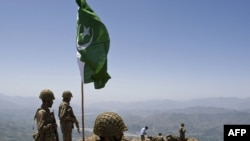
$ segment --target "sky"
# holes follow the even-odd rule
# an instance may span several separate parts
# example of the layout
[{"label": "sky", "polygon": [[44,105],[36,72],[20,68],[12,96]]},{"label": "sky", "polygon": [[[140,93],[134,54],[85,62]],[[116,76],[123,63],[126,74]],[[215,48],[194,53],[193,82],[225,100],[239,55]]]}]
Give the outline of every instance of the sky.
[{"label": "sky", "polygon": [[[94,89],[93,83],[84,84],[84,99],[85,103],[108,102],[127,102],[170,99],[171,100],[186,100],[213,97],[232,97],[245,98],[250,96],[250,0],[245,0],[137,0],[86,0],[108,29],[110,40],[110,49],[108,55],[108,72],[111,78],[103,89]],[[70,90],[73,94],[73,102],[81,102],[81,80],[76,58],[76,28],[77,6],[74,0],[11,0],[0,0],[0,93],[11,96],[33,96],[38,97],[41,90],[47,88],[54,92],[56,99],[61,99],[61,95],[64,90]]]}]

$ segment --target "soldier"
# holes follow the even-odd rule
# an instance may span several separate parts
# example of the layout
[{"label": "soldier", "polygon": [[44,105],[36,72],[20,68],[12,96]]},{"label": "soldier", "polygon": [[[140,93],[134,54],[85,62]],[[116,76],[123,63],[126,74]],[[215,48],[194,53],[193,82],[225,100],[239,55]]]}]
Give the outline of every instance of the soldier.
[{"label": "soldier", "polygon": [[93,133],[99,138],[95,138],[95,140],[102,141],[126,141],[129,139],[124,136],[124,131],[127,131],[128,129],[124,123],[122,118],[116,113],[112,112],[104,112],[100,114],[99,114],[96,119],[94,125]]},{"label": "soldier", "polygon": [[179,128],[180,137],[180,141],[185,141],[185,133],[186,131],[184,127],[184,123],[181,123],[180,130]]},{"label": "soldier", "polygon": [[80,133],[79,124],[79,123],[75,115],[74,114],[72,107],[70,105],[71,98],[73,97],[71,91],[67,91],[69,90],[65,91],[62,94],[63,99],[59,107],[59,111],[58,114],[60,121],[61,129],[63,136],[63,141],[72,141],[72,130],[74,127],[74,123],[76,124],[78,132]]},{"label": "soldier", "polygon": [[156,141],[164,141],[164,136],[163,138],[162,133],[158,133],[158,136],[156,137]]},{"label": "soldier", "polygon": [[52,114],[50,112],[49,108],[51,108],[53,104],[53,100],[55,99],[54,95],[52,91],[48,89],[41,90],[39,98],[43,101],[42,102],[41,108],[38,109],[35,115],[35,117],[37,121],[37,128],[39,135],[39,141],[55,141],[57,140],[57,136],[55,131],[57,131],[57,125]]}]

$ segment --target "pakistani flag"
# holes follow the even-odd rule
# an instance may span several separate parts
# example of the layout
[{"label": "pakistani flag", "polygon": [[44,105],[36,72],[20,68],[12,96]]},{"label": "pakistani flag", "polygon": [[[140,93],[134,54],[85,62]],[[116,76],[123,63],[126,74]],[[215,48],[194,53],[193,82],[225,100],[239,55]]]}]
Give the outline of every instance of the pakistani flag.
[{"label": "pakistani flag", "polygon": [[77,47],[77,55],[78,63],[82,79],[82,82],[87,83],[95,82],[94,83],[95,89],[99,89],[105,87],[106,82],[111,78],[110,76],[107,72],[107,56],[109,49],[110,41],[108,32],[105,26],[101,21],[100,19],[90,7],[85,0],[76,0],[76,2],[79,8],[78,10],[77,29],[76,45]]}]

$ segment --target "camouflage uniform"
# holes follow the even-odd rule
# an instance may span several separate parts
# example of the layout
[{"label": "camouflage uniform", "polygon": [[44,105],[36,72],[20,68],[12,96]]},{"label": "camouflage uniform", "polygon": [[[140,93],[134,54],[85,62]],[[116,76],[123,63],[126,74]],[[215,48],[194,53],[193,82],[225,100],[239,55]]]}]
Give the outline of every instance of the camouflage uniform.
[{"label": "camouflage uniform", "polygon": [[179,136],[173,135],[169,135],[167,136],[166,137],[166,141],[180,141],[180,140]]},{"label": "camouflage uniform", "polygon": [[185,133],[186,131],[184,127],[184,124],[182,122],[180,129],[179,128],[180,137],[180,141],[185,141]]},{"label": "camouflage uniform", "polygon": [[[44,105],[44,102],[41,107],[41,108],[38,109],[35,115],[35,116],[37,123],[37,129],[40,135],[40,140],[38,141],[56,141],[56,136],[54,131],[53,118],[48,107]],[[40,99],[45,100],[53,100],[54,98],[54,96],[51,90],[45,89],[40,94]]]},{"label": "camouflage uniform", "polygon": [[93,138],[96,140],[103,141],[126,141],[129,139],[124,136],[123,132],[128,130],[128,129],[125,125],[122,118],[116,113],[112,112],[104,112],[100,114],[99,114],[96,119],[94,124],[94,128],[93,130],[94,134],[98,136],[98,137]]},{"label": "camouflage uniform", "polygon": [[[63,141],[72,141],[72,129],[74,128],[74,124],[75,122],[78,126],[78,122],[74,114],[72,107],[70,105],[69,101],[64,101],[66,100],[62,101],[59,107],[59,111],[58,116],[59,116],[61,129],[63,136]],[[67,98],[72,97],[72,95],[70,91],[64,91],[62,96],[63,98]],[[79,126],[78,128],[78,133],[79,131]]]},{"label": "camouflage uniform", "polygon": [[161,133],[159,133],[157,137],[156,135],[156,141],[164,141],[164,139]]}]

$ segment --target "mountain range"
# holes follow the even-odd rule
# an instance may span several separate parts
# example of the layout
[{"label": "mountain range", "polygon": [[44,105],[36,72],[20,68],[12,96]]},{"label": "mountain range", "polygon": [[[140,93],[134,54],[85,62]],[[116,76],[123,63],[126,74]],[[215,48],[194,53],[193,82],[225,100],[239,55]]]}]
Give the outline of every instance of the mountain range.
[{"label": "mountain range", "polygon": [[[169,99],[161,100],[140,101],[134,102],[114,102],[116,101],[103,102],[88,104],[86,106],[87,111],[89,107],[90,110],[96,109],[94,110],[124,110],[135,111],[140,110],[145,111],[143,110],[152,111],[165,111],[163,110],[172,111],[178,109],[180,109],[187,108],[191,110],[190,107],[204,107],[211,108],[211,112],[215,112],[220,109],[227,110],[250,111],[250,97],[246,98],[228,97],[210,97],[212,98],[195,99],[183,101],[173,100],[167,100]],[[40,106],[41,104],[41,100],[36,97],[13,96],[8,96],[0,93],[0,109],[4,107],[4,109],[13,109],[36,108]],[[76,107],[77,109],[81,107],[81,103],[71,103],[72,107]],[[55,100],[53,105],[58,105],[58,107],[60,102],[59,100]],[[217,108],[217,110],[213,109],[212,108]]]}]

